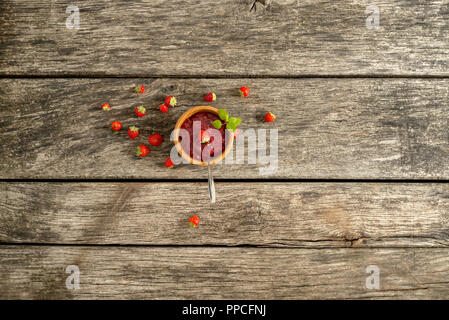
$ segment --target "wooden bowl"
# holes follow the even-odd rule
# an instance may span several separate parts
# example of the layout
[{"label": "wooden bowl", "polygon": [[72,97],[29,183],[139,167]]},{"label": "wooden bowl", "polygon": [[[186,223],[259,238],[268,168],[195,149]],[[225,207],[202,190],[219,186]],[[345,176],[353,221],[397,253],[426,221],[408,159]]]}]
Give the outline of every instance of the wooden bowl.
[{"label": "wooden bowl", "polygon": [[174,135],[174,143],[176,148],[181,156],[185,159],[191,163],[195,165],[206,166],[215,164],[224,159],[228,153],[232,150],[233,144],[233,138],[229,139],[229,141],[221,155],[215,157],[208,163],[203,161],[199,161],[194,159],[187,153],[183,151],[181,144],[179,140],[179,131],[183,123],[189,118],[195,114],[199,112],[208,112],[216,114],[218,117],[218,109],[210,106],[197,106],[192,108],[191,108],[184,113],[178,120],[175,126]]}]

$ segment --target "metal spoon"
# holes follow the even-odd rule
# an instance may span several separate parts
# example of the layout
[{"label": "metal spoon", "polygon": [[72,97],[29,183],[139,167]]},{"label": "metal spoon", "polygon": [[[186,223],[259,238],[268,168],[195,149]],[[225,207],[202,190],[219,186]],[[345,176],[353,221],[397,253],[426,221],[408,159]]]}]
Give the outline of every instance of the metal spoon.
[{"label": "metal spoon", "polygon": [[208,164],[208,186],[210,199],[211,203],[215,203],[215,190],[214,181],[211,170],[211,166],[209,162]]}]

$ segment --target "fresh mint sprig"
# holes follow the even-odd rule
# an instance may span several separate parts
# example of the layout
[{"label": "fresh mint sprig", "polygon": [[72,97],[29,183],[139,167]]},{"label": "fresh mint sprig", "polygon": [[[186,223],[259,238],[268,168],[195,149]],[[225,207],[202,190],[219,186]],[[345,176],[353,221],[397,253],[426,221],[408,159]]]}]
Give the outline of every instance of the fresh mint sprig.
[{"label": "fresh mint sprig", "polygon": [[226,129],[232,131],[230,132],[234,132],[237,130],[237,126],[243,121],[239,118],[233,117],[229,117],[229,115],[227,111],[223,109],[219,109],[218,111],[218,115],[221,120],[221,121],[217,119],[217,120],[213,121],[212,124],[216,129],[221,129],[222,125],[226,123]]}]

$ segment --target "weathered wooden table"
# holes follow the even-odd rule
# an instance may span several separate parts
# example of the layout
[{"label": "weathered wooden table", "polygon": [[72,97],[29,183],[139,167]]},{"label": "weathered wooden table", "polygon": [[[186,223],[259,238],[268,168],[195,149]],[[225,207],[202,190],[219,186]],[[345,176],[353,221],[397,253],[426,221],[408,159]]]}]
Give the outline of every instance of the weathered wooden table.
[{"label": "weathered wooden table", "polygon": [[[187,299],[438,298],[449,298],[449,4],[448,0],[330,1],[313,0],[133,1],[61,1],[1,0],[0,13],[0,298],[114,298]],[[168,170],[163,166],[172,146],[168,137],[177,119],[187,108],[203,104],[202,95],[211,90],[219,96],[214,106],[223,107],[243,119],[242,128],[278,129],[279,169],[273,174],[261,177],[258,163],[214,166],[218,203],[209,203],[205,168],[184,164]],[[150,155],[138,161],[133,155],[137,144],[156,131],[166,138],[161,147],[153,147]],[[136,123],[143,131],[136,142],[128,140],[125,130],[114,136],[109,127],[112,120],[121,120],[125,128]],[[165,115],[156,109],[168,93],[177,97],[180,105]],[[132,110],[143,103],[150,112],[138,121]],[[199,229],[189,228],[187,219],[196,212],[201,218]],[[273,124],[263,124],[263,114],[269,110],[278,116]],[[249,98],[239,98],[238,89],[242,84],[252,89]],[[148,89],[142,96],[132,92],[135,84],[144,84]],[[99,109],[104,101],[113,105],[109,114]],[[75,284],[79,269],[79,290]]]}]

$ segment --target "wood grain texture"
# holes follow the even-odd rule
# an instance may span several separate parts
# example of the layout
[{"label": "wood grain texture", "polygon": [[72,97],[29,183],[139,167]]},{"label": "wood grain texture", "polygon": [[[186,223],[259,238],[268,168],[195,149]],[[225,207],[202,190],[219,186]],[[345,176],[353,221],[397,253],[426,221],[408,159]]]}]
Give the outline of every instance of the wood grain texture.
[{"label": "wood grain texture", "polygon": [[318,0],[269,0],[256,2],[255,10],[251,10],[255,0],[212,0],[166,1],[162,0],[112,1],[71,1],[80,9],[80,29],[66,29],[67,1],[2,0],[0,4],[1,17],[0,22],[0,75],[18,75],[139,75],[143,76],[168,75],[345,75],[449,75],[448,53],[449,49],[448,0],[389,0],[375,1],[380,11],[380,27],[376,30],[367,30],[366,19],[371,13],[366,13],[366,7],[373,3],[363,0],[336,1]]},{"label": "wood grain texture", "polygon": [[[196,245],[255,245],[259,246],[316,248],[335,247],[447,247],[449,243],[449,184],[320,183],[216,183],[217,203],[211,204],[208,199],[207,183],[32,183],[0,183],[0,243],[78,244]],[[189,228],[188,220],[194,213],[200,216],[200,229]]]},{"label": "wood grain texture", "polygon": [[[192,248],[98,247],[74,247],[4,246],[0,252],[0,264],[2,268],[0,275],[0,299],[26,299],[186,299],[354,299],[386,298],[403,299],[447,299],[449,295],[449,249],[284,249],[250,248]],[[78,265],[80,272],[80,290],[68,290],[64,284],[68,276],[65,272],[67,265]],[[368,275],[364,272],[369,265],[377,265],[380,271],[380,290],[366,290],[365,282]]]},{"label": "wood grain texture", "polygon": [[[243,118],[242,129],[278,129],[278,170],[268,175],[261,175],[261,169],[268,166],[260,163],[248,164],[246,147],[244,164],[214,165],[214,177],[231,179],[256,178],[426,179],[449,179],[449,79],[284,79],[267,79],[0,79],[0,178],[142,178],[146,179],[159,178],[207,178],[207,169],[191,165],[180,165],[169,171],[163,165],[173,145],[169,137],[177,119],[190,107],[204,104],[202,94],[214,90],[219,97],[213,106],[227,109],[231,114]],[[135,156],[136,145],[148,142],[148,136],[156,132],[163,134],[165,141],[160,147],[152,147],[151,155],[138,161]],[[157,108],[168,94],[176,95],[180,107],[171,108],[168,114],[161,113]],[[132,124],[141,128],[141,135],[132,142],[125,131]],[[117,135],[113,135],[110,125],[114,120],[121,120],[124,129]],[[147,107],[148,115],[138,119],[133,111],[138,104]],[[251,88],[250,96],[244,100],[238,94],[238,87],[245,85]],[[278,116],[273,124],[264,123],[263,116],[269,110]],[[138,82],[148,86],[145,94],[139,96],[132,90]],[[106,100],[113,107],[109,113],[99,108]]]}]

